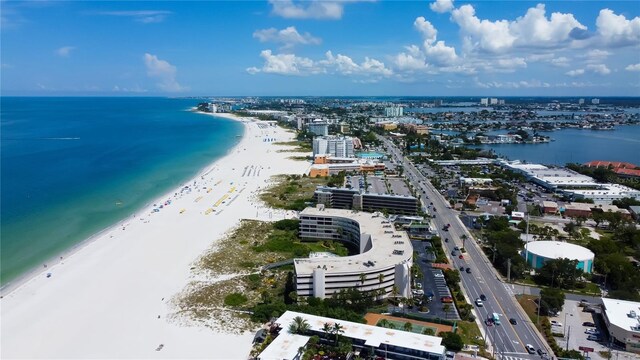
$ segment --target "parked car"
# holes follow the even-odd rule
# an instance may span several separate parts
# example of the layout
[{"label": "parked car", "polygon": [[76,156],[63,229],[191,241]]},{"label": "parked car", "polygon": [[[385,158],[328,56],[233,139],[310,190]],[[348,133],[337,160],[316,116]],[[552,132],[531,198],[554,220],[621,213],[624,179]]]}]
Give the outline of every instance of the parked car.
[{"label": "parked car", "polygon": [[585,329],[585,334],[596,335],[600,335],[600,332],[596,329],[587,329],[586,331]]},{"label": "parked car", "polygon": [[597,342],[601,341],[601,338],[599,336],[595,335],[589,335],[587,338],[587,340],[593,341],[597,341]]},{"label": "parked car", "polygon": [[441,278],[445,277],[443,276],[445,275],[441,272],[436,272],[435,274],[434,272],[434,277]]},{"label": "parked car", "polygon": [[461,253],[458,257],[460,259],[464,259],[464,257]]},{"label": "parked car", "polygon": [[455,246],[454,249],[455,250],[457,251],[461,249],[457,246]]},{"label": "parked car", "polygon": [[515,318],[510,318],[509,321],[512,325],[517,325],[517,322]]},{"label": "parked car", "polygon": [[530,354],[534,354],[536,351],[534,347],[530,344],[526,344],[525,347],[528,353]]},{"label": "parked car", "polygon": [[563,324],[557,321],[553,320],[551,321],[550,322],[552,326],[562,327],[563,325]]},{"label": "parked car", "polygon": [[581,325],[588,327],[595,327],[596,325],[592,322],[583,322],[583,324]]},{"label": "parked car", "polygon": [[445,297],[441,297],[441,302],[444,303],[451,303],[453,302],[453,298],[450,296],[443,296]]}]

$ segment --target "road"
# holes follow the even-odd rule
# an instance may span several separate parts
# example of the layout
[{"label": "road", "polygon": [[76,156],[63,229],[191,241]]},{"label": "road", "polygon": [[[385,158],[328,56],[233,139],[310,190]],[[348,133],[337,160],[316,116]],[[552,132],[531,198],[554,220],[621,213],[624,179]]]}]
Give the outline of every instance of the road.
[{"label": "road", "polygon": [[[543,349],[550,353],[548,347],[537,335],[534,330],[534,326],[523,311],[513,295],[518,291],[513,287],[500,281],[491,265],[457,216],[456,212],[450,208],[449,204],[434,188],[425,176],[417,170],[411,162],[407,160],[393,143],[384,137],[380,137],[397,163],[404,165],[404,175],[414,186],[425,204],[433,203],[432,208],[436,217],[433,221],[440,232],[443,239],[448,237],[449,241],[444,243],[447,255],[457,247],[465,247],[464,259],[453,259],[453,265],[457,268],[461,266],[471,268],[471,273],[461,272],[461,284],[465,290],[471,304],[484,293],[487,299],[482,308],[474,305],[476,313],[484,329],[485,336],[493,346],[494,354],[511,359],[519,358],[532,359],[541,359],[536,355],[528,355],[524,344],[530,344],[537,349]],[[499,314],[501,325],[487,326],[484,320],[493,313]],[[517,325],[510,324],[509,318],[516,319]],[[451,225],[447,232],[441,229],[447,224]],[[462,238],[464,234],[467,238],[464,245]]]}]

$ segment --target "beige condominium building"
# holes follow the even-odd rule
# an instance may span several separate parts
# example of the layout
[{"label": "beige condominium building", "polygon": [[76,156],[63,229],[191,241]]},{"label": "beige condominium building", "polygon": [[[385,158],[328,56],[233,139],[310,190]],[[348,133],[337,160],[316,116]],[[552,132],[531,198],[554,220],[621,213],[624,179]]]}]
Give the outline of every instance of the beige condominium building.
[{"label": "beige condominium building", "polygon": [[317,257],[294,260],[296,280],[296,291],[299,296],[311,296],[321,298],[329,297],[341,290],[354,288],[364,292],[377,292],[377,297],[386,297],[396,292],[398,296],[410,297],[410,269],[412,265],[413,250],[409,239],[405,233],[396,231],[391,223],[379,213],[372,213],[350,210],[325,208],[322,204],[315,208],[306,208],[300,214],[300,238],[304,241],[319,241],[328,240],[339,241],[358,252],[356,255],[343,257]]}]

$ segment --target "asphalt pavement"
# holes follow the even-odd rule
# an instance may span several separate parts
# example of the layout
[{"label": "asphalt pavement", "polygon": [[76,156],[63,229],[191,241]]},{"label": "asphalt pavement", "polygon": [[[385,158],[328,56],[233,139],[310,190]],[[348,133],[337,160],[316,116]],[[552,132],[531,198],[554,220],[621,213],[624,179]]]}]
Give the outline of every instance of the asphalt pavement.
[{"label": "asphalt pavement", "polygon": [[[515,299],[516,290],[513,286],[501,282],[492,266],[475,242],[470,234],[449,204],[434,188],[425,176],[416,169],[388,139],[381,137],[398,163],[404,166],[404,175],[422,195],[422,200],[427,204],[433,202],[433,206],[438,210],[434,212],[436,218],[432,220],[439,231],[442,238],[449,238],[448,242],[444,243],[446,254],[450,254],[454,247],[464,247],[466,252],[462,260],[456,258],[451,262],[457,268],[462,266],[471,268],[471,273],[461,273],[461,285],[465,290],[471,304],[484,293],[487,299],[482,307],[474,305],[475,311],[482,325],[483,334],[492,345],[495,354],[502,357],[532,359],[540,359],[538,355],[528,355],[525,345],[530,344],[537,349],[541,348],[550,353],[546,343],[537,335],[531,322]],[[498,313],[502,325],[488,326],[484,320],[493,313]],[[451,225],[447,232],[442,231],[443,226],[447,224]],[[509,318],[515,318],[517,325],[509,323]],[[462,238],[464,234],[467,238],[464,245]]]}]

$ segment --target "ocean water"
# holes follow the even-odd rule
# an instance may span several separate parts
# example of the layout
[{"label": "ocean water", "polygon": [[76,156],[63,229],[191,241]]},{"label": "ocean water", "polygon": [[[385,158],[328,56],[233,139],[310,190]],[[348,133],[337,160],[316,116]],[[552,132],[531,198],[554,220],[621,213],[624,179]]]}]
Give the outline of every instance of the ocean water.
[{"label": "ocean water", "polygon": [[594,160],[631,162],[640,165],[640,125],[630,125],[626,126],[619,126],[612,130],[597,130],[565,129],[549,132],[539,132],[556,140],[549,143],[537,144],[489,144],[475,147],[486,148],[494,150],[496,154],[506,157],[511,160],[521,160],[533,163],[564,165],[568,163],[583,163]]},{"label": "ocean water", "polygon": [[159,196],[190,179],[209,163],[224,155],[238,142],[243,130],[242,124],[231,120],[194,113],[188,110],[199,102],[192,99],[144,98],[23,98],[1,97],[0,112],[1,207],[0,216],[0,282],[4,285],[30,269],[41,265],[52,257],[130,215]]}]

